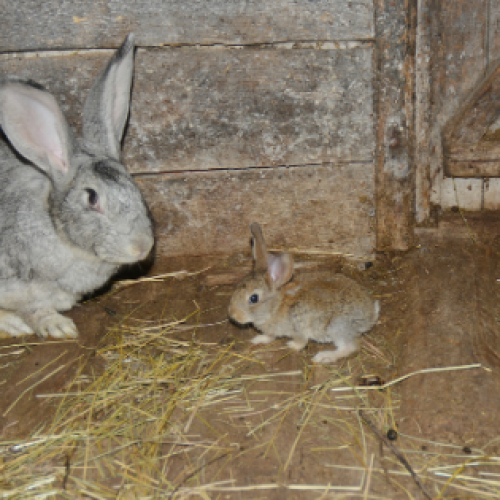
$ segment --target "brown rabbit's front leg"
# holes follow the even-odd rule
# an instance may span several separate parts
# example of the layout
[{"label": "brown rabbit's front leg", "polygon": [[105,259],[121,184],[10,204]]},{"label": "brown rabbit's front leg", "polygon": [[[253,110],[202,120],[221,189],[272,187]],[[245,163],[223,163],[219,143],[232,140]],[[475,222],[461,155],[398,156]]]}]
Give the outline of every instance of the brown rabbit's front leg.
[{"label": "brown rabbit's front leg", "polygon": [[294,338],[286,344],[290,348],[298,351],[303,349],[307,344],[308,340],[305,338],[300,337],[296,337]]}]

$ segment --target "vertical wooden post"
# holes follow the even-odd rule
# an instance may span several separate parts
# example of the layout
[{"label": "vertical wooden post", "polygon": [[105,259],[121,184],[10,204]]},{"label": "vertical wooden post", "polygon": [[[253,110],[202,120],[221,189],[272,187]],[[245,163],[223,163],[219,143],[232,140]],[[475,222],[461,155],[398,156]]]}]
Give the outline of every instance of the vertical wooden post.
[{"label": "vertical wooden post", "polygon": [[413,116],[414,73],[416,18],[416,0],[376,0],[375,5],[376,64],[375,81],[375,108],[377,115],[375,122],[377,143],[376,158],[377,250],[407,250],[411,244],[413,232],[414,181],[413,166],[414,121]]},{"label": "vertical wooden post", "polygon": [[415,87],[418,97],[415,103],[415,154],[414,159],[415,181],[415,222],[419,224],[423,223],[431,217],[431,136],[432,132],[431,75],[432,47],[432,17],[433,11],[432,0],[418,0],[418,8],[416,34],[415,79]]}]

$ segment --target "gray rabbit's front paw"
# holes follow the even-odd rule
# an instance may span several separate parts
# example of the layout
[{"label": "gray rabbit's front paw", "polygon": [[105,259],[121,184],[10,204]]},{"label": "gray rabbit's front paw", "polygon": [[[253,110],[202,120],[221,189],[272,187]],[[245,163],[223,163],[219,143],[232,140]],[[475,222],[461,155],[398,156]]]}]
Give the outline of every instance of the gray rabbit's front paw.
[{"label": "gray rabbit's front paw", "polygon": [[11,336],[16,337],[24,335],[29,335],[34,333],[32,328],[24,322],[22,318],[15,314],[9,311],[0,310],[0,330],[5,332]]},{"label": "gray rabbit's front paw", "polygon": [[74,322],[70,319],[57,313],[54,313],[43,317],[38,321],[37,332],[43,338],[50,336],[54,338],[76,338],[78,335],[78,331]]}]

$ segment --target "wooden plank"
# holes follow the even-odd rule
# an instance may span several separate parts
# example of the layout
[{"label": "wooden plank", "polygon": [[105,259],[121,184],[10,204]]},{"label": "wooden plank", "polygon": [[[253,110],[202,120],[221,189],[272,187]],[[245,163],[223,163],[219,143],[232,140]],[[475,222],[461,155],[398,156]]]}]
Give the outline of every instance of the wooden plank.
[{"label": "wooden plank", "polygon": [[496,60],[500,58],[500,3],[496,1],[490,2],[489,1],[488,23],[487,54],[487,64],[493,64]]},{"label": "wooden plank", "polygon": [[490,134],[490,130],[487,130],[479,143],[473,143],[445,144],[445,160],[453,162],[495,162],[500,160],[500,145],[495,135]]},{"label": "wooden plank", "polygon": [[51,0],[44,2],[37,0],[22,0],[18,2],[2,2],[2,13],[0,17],[0,52],[88,48],[117,47],[129,31],[135,31],[140,46],[159,46],[165,44],[256,44],[260,43],[341,40],[364,40],[373,38],[373,0],[318,0],[303,2],[292,0],[235,0],[231,1],[181,0],[150,0],[143,2],[132,0],[111,1],[107,0],[83,0],[76,2],[68,2],[64,0]]},{"label": "wooden plank", "polygon": [[476,177],[480,178],[487,177],[500,177],[500,159],[497,155],[498,161],[458,161],[451,159],[446,159],[446,169],[447,175],[459,178],[471,178]]},{"label": "wooden plank", "polygon": [[[349,162],[371,162],[374,152],[372,69],[373,49],[370,44],[356,45],[352,48],[316,50],[310,49],[283,50],[190,48],[176,49],[171,48],[139,50],[136,56],[136,69],[128,134],[124,146],[124,158],[132,172],[139,173],[281,165],[298,165],[336,161]],[[15,73],[35,79],[54,92],[61,101],[70,122],[78,127],[82,102],[93,79],[109,56],[108,51],[70,55],[47,55],[43,57],[0,57],[0,73]]]},{"label": "wooden plank", "polygon": [[372,254],[375,243],[374,174],[374,164],[330,164],[322,166],[290,167],[172,174],[135,177],[149,204],[156,222],[157,252],[161,255],[194,255],[240,251],[249,251],[249,225],[253,220],[261,223],[271,246],[289,248],[297,247],[365,256]]},{"label": "wooden plank", "polygon": [[404,250],[410,247],[412,237],[413,180],[412,171],[412,157],[413,89],[414,43],[416,4],[413,0],[409,1],[380,0],[375,3],[376,51],[377,79],[375,99],[378,118],[377,129],[377,249],[382,250]]}]

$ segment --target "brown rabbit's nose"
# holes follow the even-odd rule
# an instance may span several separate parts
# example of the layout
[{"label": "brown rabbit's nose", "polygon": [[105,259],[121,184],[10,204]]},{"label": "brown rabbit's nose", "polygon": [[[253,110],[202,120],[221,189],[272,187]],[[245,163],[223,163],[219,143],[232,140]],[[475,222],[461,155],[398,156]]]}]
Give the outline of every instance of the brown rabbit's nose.
[{"label": "brown rabbit's nose", "polygon": [[247,316],[244,311],[241,310],[236,307],[231,301],[228,308],[228,314],[231,319],[236,322],[242,325],[249,323],[251,321]]},{"label": "brown rabbit's nose", "polygon": [[228,314],[230,318],[236,321],[235,315],[237,315],[237,309],[236,309],[231,301],[228,307]]}]

